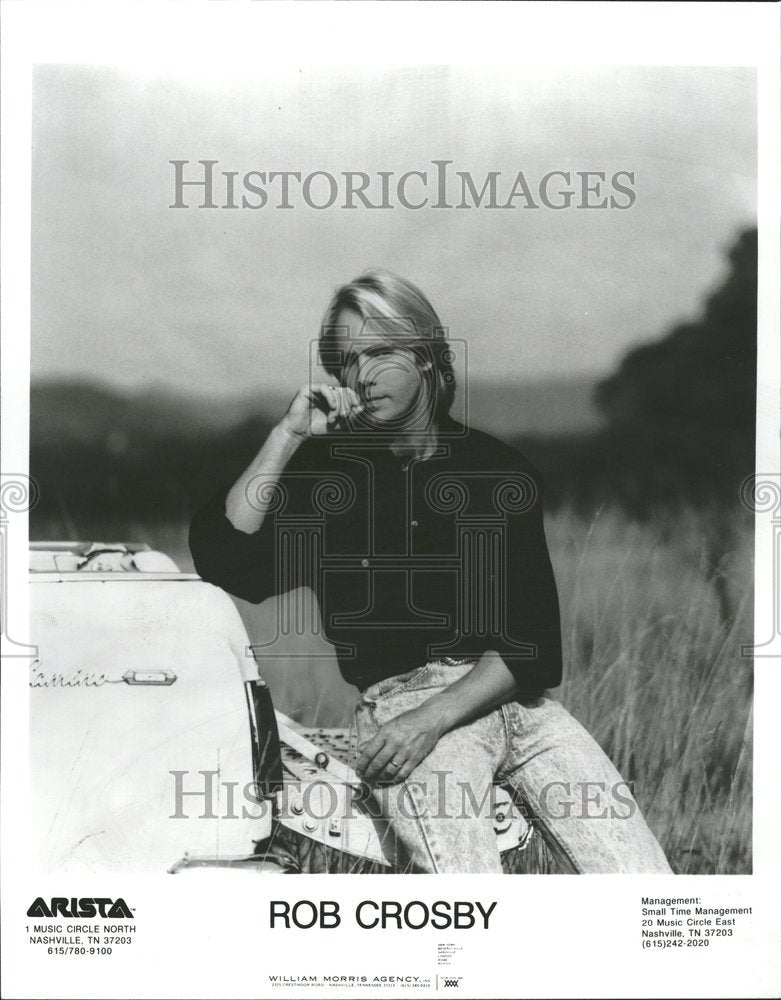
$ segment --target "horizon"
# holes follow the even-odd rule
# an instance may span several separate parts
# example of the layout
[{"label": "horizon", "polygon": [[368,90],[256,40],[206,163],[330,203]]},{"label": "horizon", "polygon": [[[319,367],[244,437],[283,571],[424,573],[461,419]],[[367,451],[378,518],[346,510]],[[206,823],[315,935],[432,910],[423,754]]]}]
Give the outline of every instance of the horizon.
[{"label": "horizon", "polygon": [[[69,419],[44,398],[47,393],[66,390],[80,395],[69,403],[69,415],[81,425],[89,409],[90,391],[120,399],[130,405],[148,403],[159,408],[150,412],[150,421],[159,420],[165,409],[179,404],[183,412],[176,415],[180,422],[185,413],[190,422],[205,430],[227,430],[253,417],[272,421],[281,417],[296,388],[278,387],[229,393],[219,396],[172,388],[160,382],[133,388],[91,378],[87,379],[32,379],[33,436],[50,427],[53,419],[61,432],[67,428]],[[515,380],[475,379],[465,407],[463,385],[457,389],[453,412],[455,418],[507,437],[532,434],[564,434],[580,430],[591,431],[601,426],[604,420],[594,401],[595,378],[559,377],[523,381]],[[94,418],[100,420],[102,411],[99,406]],[[558,393],[558,406],[550,405]]]},{"label": "horizon", "polygon": [[[196,399],[210,393],[210,389],[179,388],[174,384],[161,379],[152,379],[132,384],[116,381],[99,374],[81,375],[75,372],[62,375],[40,373],[31,375],[31,386],[80,384],[109,389],[119,394],[134,395],[152,394],[159,391],[175,395],[188,395]],[[504,377],[492,375],[480,376],[469,379],[474,385],[490,385],[508,389],[524,386],[539,386],[563,383],[596,383],[610,376],[611,372],[598,373],[583,371],[560,374],[541,374],[535,377],[523,378]],[[212,394],[215,399],[238,399],[252,394],[256,389],[246,387],[240,390],[224,389]],[[285,395],[289,390],[285,387],[266,386],[269,395]],[[335,381],[332,376],[324,374],[323,380]],[[295,392],[299,385],[294,385],[290,391]]]}]

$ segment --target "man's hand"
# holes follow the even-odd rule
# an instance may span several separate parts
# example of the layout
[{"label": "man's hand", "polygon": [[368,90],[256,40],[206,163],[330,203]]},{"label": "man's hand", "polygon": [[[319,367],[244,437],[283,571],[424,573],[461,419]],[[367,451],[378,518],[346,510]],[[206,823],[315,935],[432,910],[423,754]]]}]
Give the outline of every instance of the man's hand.
[{"label": "man's hand", "polygon": [[405,712],[384,724],[370,741],[361,747],[361,755],[356,766],[357,773],[369,784],[395,784],[405,780],[415,768],[434,748],[446,729],[443,718],[424,703],[419,707]]},{"label": "man's hand", "polygon": [[356,766],[359,775],[370,784],[394,784],[404,780],[433,749],[444,734],[457,727],[468,723],[514,698],[517,692],[515,678],[497,652],[488,649],[468,673],[431,697],[416,708],[405,712],[381,726],[373,738],[360,748],[361,755]]},{"label": "man's hand", "polygon": [[347,418],[361,411],[362,405],[358,396],[351,388],[323,384],[305,385],[299,389],[281,423],[287,432],[302,438],[322,435],[346,422]]}]

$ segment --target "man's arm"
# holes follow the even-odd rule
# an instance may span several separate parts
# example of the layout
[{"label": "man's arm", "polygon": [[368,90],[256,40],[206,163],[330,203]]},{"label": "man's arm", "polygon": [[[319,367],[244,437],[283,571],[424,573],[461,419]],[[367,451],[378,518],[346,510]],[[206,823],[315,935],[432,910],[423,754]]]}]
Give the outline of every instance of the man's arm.
[{"label": "man's arm", "polygon": [[517,686],[514,676],[497,652],[488,649],[480,658],[474,668],[443,691],[433,696],[424,705],[443,733],[473,720],[514,699],[517,693]]},{"label": "man's arm", "polygon": [[[433,749],[445,733],[478,717],[514,699],[517,693],[516,680],[497,652],[490,650],[483,654],[473,669],[442,691],[434,695],[417,708],[405,712],[386,723],[363,749],[357,765],[357,772],[369,783],[395,783],[405,780],[414,769]],[[402,762],[400,767],[391,766],[391,761]]]},{"label": "man's arm", "polygon": [[358,408],[358,397],[349,390],[326,385],[301,387],[281,422],[273,429],[257,454],[229,490],[220,492],[194,516],[190,529],[189,543],[196,569],[203,579],[242,599],[257,603],[276,593],[279,580],[276,570],[275,536],[267,517],[276,497],[275,487],[303,443],[309,438],[327,433],[338,421],[346,418]]},{"label": "man's arm", "polygon": [[276,484],[284,469],[305,438],[289,428],[284,421],[272,429],[260,450],[229,491],[225,501],[225,514],[234,528],[246,534],[253,534],[261,528],[270,504],[271,494],[267,488]]}]

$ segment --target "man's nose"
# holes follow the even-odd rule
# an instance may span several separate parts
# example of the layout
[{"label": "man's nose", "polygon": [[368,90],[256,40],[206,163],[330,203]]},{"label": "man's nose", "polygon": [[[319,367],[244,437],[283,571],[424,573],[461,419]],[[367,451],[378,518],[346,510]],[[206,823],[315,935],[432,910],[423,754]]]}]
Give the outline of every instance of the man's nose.
[{"label": "man's nose", "polygon": [[360,387],[365,388],[372,386],[375,382],[376,370],[376,364],[374,364],[372,359],[369,355],[368,357],[359,357],[357,365],[357,380]]}]

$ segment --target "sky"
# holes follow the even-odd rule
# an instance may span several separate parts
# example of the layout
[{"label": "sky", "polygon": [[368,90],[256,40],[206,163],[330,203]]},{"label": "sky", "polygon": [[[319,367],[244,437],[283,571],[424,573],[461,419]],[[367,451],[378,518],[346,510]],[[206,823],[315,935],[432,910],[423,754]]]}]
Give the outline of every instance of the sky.
[{"label": "sky", "polygon": [[[756,120],[754,72],[748,69],[715,67],[539,68],[416,66],[383,69],[307,67],[248,75],[159,75],[103,66],[55,65],[36,67],[33,93],[32,376],[100,379],[133,390],[164,386],[206,397],[295,387],[307,380],[311,345],[333,289],[370,266],[384,266],[411,279],[426,293],[452,337],[465,342],[470,373],[481,378],[520,381],[609,373],[633,345],[660,337],[676,322],[694,318],[725,271],[725,252],[739,231],[756,220]],[[470,171],[480,189],[487,171],[499,171],[501,193],[521,170],[533,189],[548,171],[632,171],[636,199],[627,210],[536,209],[358,210],[309,208],[298,195],[294,209],[174,209],[174,169],[170,160],[218,160],[216,171],[363,171],[433,170],[431,160],[452,159],[452,170]],[[224,200],[224,185],[216,186],[215,201]]]}]

